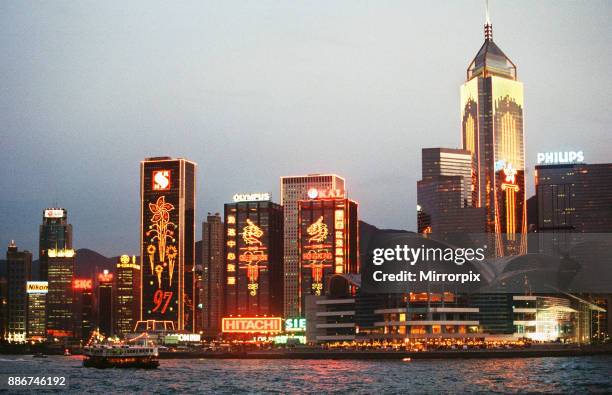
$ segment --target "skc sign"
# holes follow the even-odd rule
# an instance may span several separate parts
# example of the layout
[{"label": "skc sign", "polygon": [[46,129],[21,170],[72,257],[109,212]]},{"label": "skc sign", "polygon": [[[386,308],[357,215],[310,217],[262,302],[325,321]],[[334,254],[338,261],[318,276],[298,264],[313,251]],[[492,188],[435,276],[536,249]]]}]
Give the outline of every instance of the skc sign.
[{"label": "skc sign", "polygon": [[569,164],[574,163],[580,163],[584,162],[584,156],[583,151],[570,151],[566,152],[553,152],[537,153],[537,164],[540,165]]},{"label": "skc sign", "polygon": [[222,332],[227,333],[274,333],[282,331],[282,319],[279,317],[268,317],[240,318],[227,317],[222,319]]}]

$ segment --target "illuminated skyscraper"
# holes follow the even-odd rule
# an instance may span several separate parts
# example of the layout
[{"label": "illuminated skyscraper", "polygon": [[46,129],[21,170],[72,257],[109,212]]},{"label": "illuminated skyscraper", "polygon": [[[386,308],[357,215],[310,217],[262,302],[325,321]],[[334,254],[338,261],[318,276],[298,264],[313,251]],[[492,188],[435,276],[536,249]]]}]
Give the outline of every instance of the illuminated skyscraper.
[{"label": "illuminated skyscraper", "polygon": [[226,274],[224,316],[244,316],[251,317],[264,315],[281,316],[283,312],[283,215],[281,206],[268,200],[250,200],[248,196],[270,194],[253,194],[240,199],[236,194],[234,203],[225,204],[225,260]]},{"label": "illuminated skyscraper", "polygon": [[[524,253],[527,249],[522,235],[526,233],[525,172],[523,126],[523,84],[517,80],[516,66],[512,62],[493,41],[492,26],[487,18],[485,26],[485,41],[467,70],[467,79],[461,88],[461,119],[463,148],[472,154],[472,181],[473,187],[472,204],[476,207],[484,207],[486,212],[486,231],[496,234],[496,255]],[[502,242],[506,237],[508,242]]]},{"label": "illuminated skyscraper", "polygon": [[10,242],[6,255],[7,263],[7,282],[8,286],[7,301],[7,339],[11,342],[26,342],[27,310],[27,299],[26,286],[31,274],[32,254],[27,251],[19,251],[14,241]]},{"label": "illuminated skyscraper", "polygon": [[43,341],[46,337],[46,298],[48,291],[48,282],[44,281],[29,281],[27,284],[27,303],[28,307],[27,318],[27,339],[34,341]]},{"label": "illuminated skyscraper", "polygon": [[147,158],[141,162],[141,246],[142,268],[141,320],[172,321],[176,329],[190,331],[194,330],[195,305],[194,301],[195,291],[194,271],[195,267],[195,181],[196,163],[183,159],[173,159],[169,157]]},{"label": "illuminated skyscraper", "polygon": [[48,250],[61,250],[72,249],[72,227],[67,220],[67,210],[60,208],[48,208],[43,210],[43,221],[40,226],[39,235],[39,257],[40,271],[39,278],[44,281],[48,281]]},{"label": "illuminated skyscraper", "polygon": [[216,337],[221,331],[221,318],[223,313],[224,297],[225,266],[224,253],[224,227],[220,214],[217,213],[213,215],[209,213],[206,221],[202,225],[202,277],[200,289],[200,302],[202,305],[202,329],[205,337]]},{"label": "illuminated skyscraper", "polygon": [[93,280],[90,278],[74,278],[73,281],[74,307],[75,327],[75,337],[87,341],[90,337],[92,330],[94,329],[93,324],[94,319],[93,314]]},{"label": "illuminated skyscraper", "polygon": [[325,196],[314,188],[309,193],[309,199],[298,201],[299,213],[298,245],[300,268],[300,285],[301,289],[300,300],[301,309],[303,313],[306,296],[311,295],[321,296],[328,294],[330,277],[334,274],[354,274],[359,272],[359,247],[358,206],[356,202],[341,196]]},{"label": "illuminated skyscraper", "polygon": [[135,325],[138,320],[138,316],[137,311],[140,304],[138,301],[140,294],[140,265],[136,263],[136,256],[121,255],[116,265],[115,275],[113,319],[114,335],[123,336],[133,331]]},{"label": "illuminated skyscraper", "polygon": [[322,191],[345,191],[345,179],[334,174],[312,174],[301,176],[289,176],[281,177],[281,203],[284,215],[284,273],[285,277],[284,296],[284,317],[297,317],[300,309],[299,296],[300,291],[299,282],[298,224],[298,201],[308,199],[308,191],[313,188]]}]

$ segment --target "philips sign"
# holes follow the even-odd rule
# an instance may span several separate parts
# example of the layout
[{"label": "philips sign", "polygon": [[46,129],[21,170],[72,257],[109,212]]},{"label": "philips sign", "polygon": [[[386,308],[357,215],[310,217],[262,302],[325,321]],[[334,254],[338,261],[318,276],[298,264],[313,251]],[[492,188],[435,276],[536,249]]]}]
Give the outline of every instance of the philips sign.
[{"label": "philips sign", "polygon": [[553,152],[537,153],[537,165],[545,164],[543,165],[556,164],[563,164],[580,163],[584,162],[584,156],[583,151],[569,151],[565,152]]}]

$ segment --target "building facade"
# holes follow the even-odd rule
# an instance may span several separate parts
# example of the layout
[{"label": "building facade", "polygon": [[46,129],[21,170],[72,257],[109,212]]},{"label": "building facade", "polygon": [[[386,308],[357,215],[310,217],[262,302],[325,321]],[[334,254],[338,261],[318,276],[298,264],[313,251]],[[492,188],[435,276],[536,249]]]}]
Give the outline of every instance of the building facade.
[{"label": "building facade", "polygon": [[422,150],[422,179],[417,182],[417,228],[419,233],[432,234],[443,239],[448,235],[454,234],[485,233],[485,209],[472,206],[472,156],[469,151],[457,149],[439,148],[428,148]]},{"label": "building facade", "polygon": [[283,289],[284,285],[283,266],[283,210],[281,206],[268,200],[247,200],[225,204],[224,212],[225,234],[225,287],[224,316],[239,316],[252,317],[268,315],[280,317],[283,313]]},{"label": "building facade", "polygon": [[138,318],[139,313],[140,279],[141,275],[140,270],[141,268],[137,261],[135,256],[122,255],[116,265],[114,280],[114,294],[113,323],[114,329],[113,331],[116,336],[124,336],[133,331]]},{"label": "building facade", "polygon": [[174,159],[167,157],[148,158],[141,162],[141,260],[142,264],[141,277],[141,320],[172,321],[176,329],[190,331],[194,330],[195,308],[195,181],[196,163],[183,159]]},{"label": "building facade", "polygon": [[28,281],[27,286],[27,340],[32,341],[44,341],[46,338],[46,299],[48,291],[48,282],[44,281]]},{"label": "building facade", "polygon": [[47,335],[51,338],[69,338],[74,337],[74,318],[73,295],[72,285],[74,277],[75,265],[75,251],[72,249],[50,249],[46,251],[47,268],[49,288],[47,296]]},{"label": "building facade", "polygon": [[324,191],[344,191],[346,187],[344,178],[334,174],[309,174],[311,175],[281,177],[280,183],[281,195],[281,203],[283,207],[284,221],[284,270],[285,274],[284,297],[284,317],[298,317],[300,308],[299,295],[300,295],[299,276],[300,276],[298,242],[298,202],[308,198],[308,191],[312,189]]},{"label": "building facade", "polygon": [[9,342],[25,342],[27,337],[27,283],[30,279],[31,274],[32,254],[27,251],[19,251],[13,240],[8,247],[6,255],[7,263],[7,333],[6,337]]},{"label": "building facade", "polygon": [[298,243],[301,293],[300,298],[301,312],[305,308],[304,303],[307,295],[325,295],[329,290],[329,280],[333,274],[359,273],[359,239],[358,206],[355,201],[342,197],[326,197],[313,190],[310,195],[310,199],[299,201],[298,220],[299,224],[298,233]]},{"label": "building facade", "polygon": [[472,154],[472,182],[473,188],[472,205],[486,209],[486,231],[496,235],[496,252],[498,256],[526,253],[526,239],[521,235],[527,232],[526,217],[524,141],[523,130],[523,84],[517,80],[517,70],[514,64],[493,41],[492,26],[488,21],[485,25],[485,42],[467,69],[467,79],[461,88],[461,119],[463,148]]},{"label": "building facade", "polygon": [[213,214],[209,213],[206,220],[202,225],[202,278],[200,288],[200,299],[202,306],[202,330],[205,337],[217,337],[221,332],[221,319],[223,314],[224,298],[225,265],[224,254],[224,242],[225,242],[223,222],[219,213]]},{"label": "building facade", "polygon": [[72,249],[72,225],[68,223],[67,216],[67,210],[62,208],[48,208],[43,210],[43,220],[39,230],[39,258],[40,272],[37,277],[43,281],[48,281],[48,262],[49,260],[48,251],[53,250],[68,250]]},{"label": "building facade", "polygon": [[113,330],[113,316],[114,308],[113,303],[114,299],[113,296],[114,292],[113,285],[113,274],[106,270],[102,271],[104,272],[98,274],[97,278],[96,297],[96,324],[100,333],[106,336],[114,335]]},{"label": "building facade", "polygon": [[94,329],[94,314],[93,307],[94,303],[93,292],[93,280],[90,278],[74,278],[72,287],[74,296],[74,307],[75,329],[75,337],[84,341],[87,341],[90,337]]}]

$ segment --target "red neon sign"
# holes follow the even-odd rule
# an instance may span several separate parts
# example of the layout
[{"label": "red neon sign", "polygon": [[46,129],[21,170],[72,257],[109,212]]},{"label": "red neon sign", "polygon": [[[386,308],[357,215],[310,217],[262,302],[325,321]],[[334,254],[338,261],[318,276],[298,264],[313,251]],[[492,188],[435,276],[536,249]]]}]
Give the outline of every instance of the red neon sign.
[{"label": "red neon sign", "polygon": [[92,290],[92,280],[90,279],[81,279],[77,278],[73,280],[73,289],[76,290]]},{"label": "red neon sign", "polygon": [[113,278],[113,274],[108,271],[109,270],[104,270],[104,272],[98,274],[98,278],[99,282],[103,283],[107,283],[112,282]]},{"label": "red neon sign", "polygon": [[266,317],[244,318],[235,318],[231,317],[222,319],[222,332],[227,333],[274,333],[282,331],[282,319],[279,317]]}]

